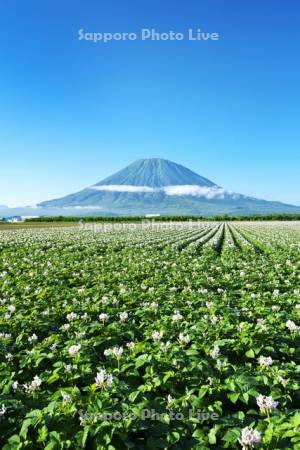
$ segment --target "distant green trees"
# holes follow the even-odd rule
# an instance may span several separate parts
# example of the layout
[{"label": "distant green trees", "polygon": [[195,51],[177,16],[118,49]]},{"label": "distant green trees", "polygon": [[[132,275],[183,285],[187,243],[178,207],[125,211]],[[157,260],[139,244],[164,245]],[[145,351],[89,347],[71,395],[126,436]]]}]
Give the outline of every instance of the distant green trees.
[{"label": "distant green trees", "polygon": [[230,216],[226,214],[208,217],[195,215],[191,216],[163,216],[152,218],[146,218],[143,216],[86,216],[82,217],[74,216],[47,216],[36,218],[30,218],[25,220],[25,222],[81,222],[110,222],[114,223],[125,222],[136,222],[147,221],[151,222],[153,221],[157,222],[176,221],[250,221],[293,221],[300,220],[300,214],[277,214],[273,214],[263,215],[259,214],[255,215],[242,215]]}]

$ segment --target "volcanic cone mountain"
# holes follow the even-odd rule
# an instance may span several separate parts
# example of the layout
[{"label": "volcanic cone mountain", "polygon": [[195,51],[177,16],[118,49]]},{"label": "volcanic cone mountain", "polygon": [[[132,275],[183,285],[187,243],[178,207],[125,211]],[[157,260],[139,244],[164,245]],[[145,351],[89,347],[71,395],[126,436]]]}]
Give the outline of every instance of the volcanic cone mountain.
[{"label": "volcanic cone mountain", "polygon": [[140,215],[154,213],[165,215],[212,215],[227,214],[231,215],[246,214],[291,213],[300,212],[300,207],[262,200],[230,192],[183,166],[167,160],[156,158],[139,160],[131,164],[115,174],[108,177],[103,180],[76,193],[57,199],[43,202],[39,206],[45,208],[76,208],[80,209],[97,208],[105,214],[122,215]]}]

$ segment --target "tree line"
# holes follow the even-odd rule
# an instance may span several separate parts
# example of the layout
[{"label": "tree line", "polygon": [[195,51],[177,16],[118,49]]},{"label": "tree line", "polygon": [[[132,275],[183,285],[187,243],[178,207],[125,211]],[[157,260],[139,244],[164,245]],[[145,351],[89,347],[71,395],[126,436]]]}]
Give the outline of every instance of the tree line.
[{"label": "tree line", "polygon": [[87,216],[80,217],[76,216],[46,216],[35,218],[31,218],[25,219],[25,222],[34,222],[32,223],[41,222],[110,222],[114,223],[119,222],[132,222],[153,221],[157,222],[176,221],[293,221],[300,220],[300,214],[270,214],[264,215],[260,214],[254,215],[242,215],[230,216],[226,214],[223,215],[207,216],[192,215],[188,216],[184,215],[172,216],[162,216],[150,218],[146,218],[145,216]]}]

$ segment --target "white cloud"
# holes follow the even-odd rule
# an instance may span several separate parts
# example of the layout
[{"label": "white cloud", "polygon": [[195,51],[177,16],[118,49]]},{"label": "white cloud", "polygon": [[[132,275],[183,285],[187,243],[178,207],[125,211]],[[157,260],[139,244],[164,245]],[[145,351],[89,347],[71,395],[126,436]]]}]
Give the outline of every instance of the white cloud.
[{"label": "white cloud", "polygon": [[226,193],[226,190],[220,187],[215,186],[211,187],[206,187],[195,185],[181,185],[179,186],[168,186],[164,188],[165,193],[170,196],[174,196],[175,195],[179,196],[186,195],[201,197],[212,198],[223,198]]},{"label": "white cloud", "polygon": [[150,187],[144,186],[123,185],[103,185],[97,186],[95,185],[90,187],[92,189],[102,191],[123,192],[134,192],[132,193],[139,192],[154,192],[155,190],[156,189]]},{"label": "white cloud", "polygon": [[204,197],[208,199],[217,198],[224,198],[226,194],[229,194],[229,192],[222,188],[217,186],[207,187],[196,185],[172,185],[159,188],[154,188],[146,186],[120,185],[106,185],[94,186],[96,185],[89,187],[92,189],[102,191],[118,192],[141,193],[145,193],[164,192],[168,196],[187,196]]}]

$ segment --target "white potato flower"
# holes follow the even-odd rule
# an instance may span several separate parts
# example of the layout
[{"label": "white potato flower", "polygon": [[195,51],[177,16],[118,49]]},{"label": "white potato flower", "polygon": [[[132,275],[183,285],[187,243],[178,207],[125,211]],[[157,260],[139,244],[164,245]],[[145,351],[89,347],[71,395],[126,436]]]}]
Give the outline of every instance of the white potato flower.
[{"label": "white potato flower", "polygon": [[220,350],[218,346],[214,346],[212,350],[210,352],[210,356],[214,359],[215,359],[219,356],[220,352]]},{"label": "white potato flower", "polygon": [[0,417],[4,416],[6,414],[7,410],[7,409],[3,403],[1,406],[0,413]]},{"label": "white potato flower", "polygon": [[103,322],[103,323],[108,321],[109,319],[109,315],[105,313],[101,313],[99,316],[99,320]]},{"label": "white potato flower", "polygon": [[271,396],[264,396],[260,394],[256,399],[257,404],[259,407],[261,412],[264,413],[268,413],[275,409],[278,406],[279,402],[274,400]]},{"label": "white potato flower", "polygon": [[187,333],[187,335],[185,335],[182,333],[180,333],[178,337],[178,342],[183,345],[185,345],[189,343],[190,341],[190,337]]},{"label": "white potato flower", "polygon": [[172,316],[172,321],[176,322],[179,321],[183,320],[183,317],[179,311],[177,309],[177,312],[176,310]]},{"label": "white potato flower", "polygon": [[273,359],[270,357],[260,356],[258,361],[260,366],[263,368],[265,368],[271,366],[273,363]]},{"label": "white potato flower", "polygon": [[76,344],[78,345],[74,345],[70,346],[69,350],[69,354],[72,356],[74,356],[80,352],[81,346],[80,344]]},{"label": "white potato flower", "polygon": [[242,445],[242,450],[246,450],[250,447],[254,447],[260,443],[262,438],[260,433],[256,430],[249,427],[246,427],[242,429],[240,442]]},{"label": "white potato flower", "polygon": [[61,395],[63,399],[63,402],[67,403],[71,403],[72,402],[72,398],[70,394],[63,392],[61,392]]},{"label": "white potato flower", "polygon": [[126,345],[129,350],[132,351],[135,349],[135,343],[133,342],[128,342]]},{"label": "white potato flower", "polygon": [[129,315],[125,310],[123,313],[122,311],[119,315],[120,321],[123,322],[127,321],[127,320],[129,316]]},{"label": "white potato flower", "polygon": [[66,317],[69,322],[73,321],[78,319],[78,314],[73,312],[69,313],[68,313]]},{"label": "white potato flower", "polygon": [[155,330],[154,332],[153,330],[152,336],[153,340],[160,341],[163,337],[164,334],[163,331],[159,331]]},{"label": "white potato flower", "polygon": [[286,327],[292,332],[296,332],[300,330],[300,327],[297,325],[296,325],[294,321],[290,320],[289,319],[286,323]]},{"label": "white potato flower", "polygon": [[97,373],[95,379],[95,383],[97,387],[104,388],[108,388],[112,386],[113,382],[113,377],[111,374],[107,374],[106,370],[104,369],[102,369],[98,372]]}]

